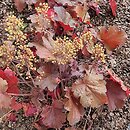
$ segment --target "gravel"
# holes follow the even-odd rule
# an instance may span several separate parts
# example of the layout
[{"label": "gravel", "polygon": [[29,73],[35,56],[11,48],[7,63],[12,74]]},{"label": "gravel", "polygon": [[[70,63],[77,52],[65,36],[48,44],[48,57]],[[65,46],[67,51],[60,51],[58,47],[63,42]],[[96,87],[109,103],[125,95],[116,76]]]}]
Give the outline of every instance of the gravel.
[{"label": "gravel", "polygon": [[107,1],[102,3],[100,7],[102,12],[102,15],[96,16],[95,17],[94,12],[91,12],[92,17],[91,20],[92,23],[95,27],[100,26],[116,25],[122,29],[126,32],[128,37],[126,43],[123,45],[119,47],[114,51],[110,57],[110,60],[111,66],[115,73],[122,79],[125,84],[126,85],[130,87],[130,28],[130,4],[129,0],[117,0],[117,16],[115,17],[113,17],[111,11],[110,6],[109,6]]},{"label": "gravel", "polygon": [[[116,25],[122,29],[126,32],[128,37],[126,43],[115,50],[110,57],[110,63],[113,70],[122,80],[126,86],[130,87],[130,28],[130,4],[129,0],[117,0],[117,15],[116,17],[112,17],[111,9],[110,8],[107,2],[101,4],[103,5],[100,6],[103,14],[104,15],[96,16],[92,17],[91,21],[93,25],[97,26],[101,26]],[[111,112],[110,113],[108,109],[105,105],[103,108],[103,110],[99,115],[97,112],[97,118],[93,120],[93,123],[92,130],[130,130],[130,99],[127,100],[125,105],[122,109]]]}]

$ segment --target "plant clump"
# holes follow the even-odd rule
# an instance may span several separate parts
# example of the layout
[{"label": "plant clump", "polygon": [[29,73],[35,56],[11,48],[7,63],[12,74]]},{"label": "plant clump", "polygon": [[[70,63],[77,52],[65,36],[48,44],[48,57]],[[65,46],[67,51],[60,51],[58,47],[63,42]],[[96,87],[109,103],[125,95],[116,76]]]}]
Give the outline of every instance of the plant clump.
[{"label": "plant clump", "polygon": [[[10,122],[19,122],[18,113],[20,113],[24,117],[31,117],[35,120],[32,121],[32,128],[34,127],[38,129],[46,128],[53,128],[58,129],[63,128],[67,130],[68,128],[77,129],[77,123],[81,121],[85,115],[86,109],[89,108],[99,108],[106,103],[111,111],[112,110],[123,107],[125,101],[129,94],[129,89],[117,76],[109,67],[107,61],[113,50],[119,46],[125,43],[127,37],[126,33],[115,25],[108,27],[103,26],[103,27],[96,28],[91,24],[88,10],[93,8],[98,16],[100,13],[99,6],[100,2],[94,1],[89,2],[87,1],[83,1],[79,2],[78,0],[73,1],[69,0],[65,1],[54,0],[50,1],[38,0],[14,0],[14,4],[18,12],[22,14],[23,9],[32,8],[34,12],[27,17],[25,22],[20,16],[16,17],[13,13],[7,16],[5,20],[4,27],[6,32],[7,38],[0,46],[0,107],[1,109],[5,108],[10,110],[7,114],[2,116],[1,119],[3,122],[5,117]],[[117,13],[112,9],[114,17]],[[86,124],[83,129],[87,129]]]}]

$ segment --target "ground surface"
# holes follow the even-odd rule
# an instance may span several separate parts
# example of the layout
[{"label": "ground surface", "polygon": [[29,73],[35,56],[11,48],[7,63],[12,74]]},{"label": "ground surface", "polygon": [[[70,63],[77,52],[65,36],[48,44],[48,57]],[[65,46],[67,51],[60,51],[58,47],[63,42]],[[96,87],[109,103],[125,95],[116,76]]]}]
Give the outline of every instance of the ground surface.
[{"label": "ground surface", "polygon": [[[112,25],[116,24],[117,25],[121,28],[125,30],[128,36],[128,40],[127,40],[126,44],[116,49],[110,57],[110,60],[111,66],[115,72],[124,82],[127,86],[130,86],[130,36],[130,29],[129,31],[130,25],[130,4],[129,0],[117,0],[118,7],[117,12],[117,17],[115,18],[111,15],[111,11],[109,5],[108,7],[108,3],[101,5],[101,10],[103,15],[97,16],[95,14],[91,9],[90,11],[91,21],[92,23],[95,27],[105,25]],[[122,109],[111,112],[109,112],[108,107],[104,105],[104,106],[99,109],[95,110],[90,110],[90,108],[88,108],[86,115],[88,119],[86,124],[88,125],[88,129],[97,130],[130,130],[130,101],[128,98],[125,105]],[[3,27],[3,19],[7,14],[9,12],[15,11],[12,4],[11,0],[0,0],[0,44],[5,37],[5,33]],[[34,119],[29,119],[24,117],[20,117],[19,122],[16,124],[5,123],[4,127],[0,127],[1,130],[15,130],[14,126],[17,126],[16,130],[31,130],[32,128],[30,127],[31,121]],[[80,127],[84,124],[84,120],[79,124],[79,128]],[[90,112],[89,114],[87,113]]]}]

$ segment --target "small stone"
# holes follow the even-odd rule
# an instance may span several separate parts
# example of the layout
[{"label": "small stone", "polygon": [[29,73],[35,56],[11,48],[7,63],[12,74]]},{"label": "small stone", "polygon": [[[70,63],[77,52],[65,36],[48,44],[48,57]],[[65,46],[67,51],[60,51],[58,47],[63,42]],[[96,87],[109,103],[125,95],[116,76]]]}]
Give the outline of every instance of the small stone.
[{"label": "small stone", "polygon": [[114,116],[114,113],[110,112],[110,116]]}]

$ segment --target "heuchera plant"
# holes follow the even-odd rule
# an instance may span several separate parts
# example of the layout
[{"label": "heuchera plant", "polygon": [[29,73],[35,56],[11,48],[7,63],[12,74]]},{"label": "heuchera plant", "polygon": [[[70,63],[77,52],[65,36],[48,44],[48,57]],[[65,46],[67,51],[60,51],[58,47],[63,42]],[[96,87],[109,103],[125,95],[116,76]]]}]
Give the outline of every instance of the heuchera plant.
[{"label": "heuchera plant", "polygon": [[[18,18],[12,14],[8,15],[5,21],[5,30],[7,33],[7,38],[0,47],[0,60],[1,64],[0,75],[0,109],[7,108],[11,110],[3,117],[7,117],[11,121],[17,121],[17,111],[22,110],[26,116],[34,116],[35,118],[33,123],[34,127],[39,128],[38,124],[46,126],[48,128],[61,128],[66,121],[68,121],[70,126],[74,127],[82,118],[85,113],[85,108],[90,107],[97,108],[104,104],[108,104],[110,110],[122,107],[125,99],[129,96],[129,90],[117,76],[113,73],[111,69],[108,69],[108,65],[107,60],[113,50],[126,41],[127,36],[125,32],[117,27],[118,26],[101,27],[97,30],[90,22],[90,17],[88,11],[89,8],[93,8],[97,12],[97,16],[100,12],[98,2],[94,1],[88,2],[85,0],[44,0],[13,0],[18,12],[22,12],[25,8],[25,7],[34,5],[34,13],[27,18],[28,23],[26,23],[20,18]],[[114,0],[110,2],[113,15],[116,16],[116,4]],[[28,102],[22,101],[18,103],[17,98],[25,96],[29,98]],[[29,91],[22,88],[29,87]]]}]

